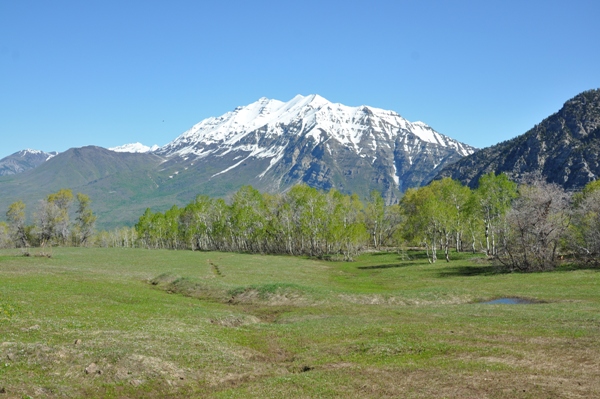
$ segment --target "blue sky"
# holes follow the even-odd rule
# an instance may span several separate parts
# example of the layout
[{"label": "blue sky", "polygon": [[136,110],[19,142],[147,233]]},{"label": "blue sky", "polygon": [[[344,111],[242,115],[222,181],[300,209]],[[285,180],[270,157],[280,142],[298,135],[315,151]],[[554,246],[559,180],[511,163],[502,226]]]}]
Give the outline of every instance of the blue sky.
[{"label": "blue sky", "polygon": [[481,148],[520,135],[560,108],[565,101],[582,91],[600,87],[600,2],[595,0],[547,1],[350,1],[150,1],[97,0],[75,1],[0,1],[0,158],[24,148],[59,151],[90,144],[108,147],[139,141],[147,145],[164,145],[202,119],[221,114],[264,97],[288,101],[297,94],[318,94],[330,100],[352,106],[367,105],[394,110],[410,121],[421,120],[443,134]]}]

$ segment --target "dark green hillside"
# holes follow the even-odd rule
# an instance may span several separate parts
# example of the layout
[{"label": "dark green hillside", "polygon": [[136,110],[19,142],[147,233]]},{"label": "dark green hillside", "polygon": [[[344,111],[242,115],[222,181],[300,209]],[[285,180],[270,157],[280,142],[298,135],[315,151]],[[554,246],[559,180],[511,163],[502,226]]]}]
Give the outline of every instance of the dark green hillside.
[{"label": "dark green hillside", "polygon": [[597,179],[600,175],[600,89],[583,92],[566,102],[560,111],[552,115],[524,134],[513,139],[481,150],[444,168],[435,179],[450,177],[474,187],[481,176],[490,172],[504,173],[517,180],[527,173],[538,172],[549,182],[556,183],[567,189],[580,189],[590,181]]},{"label": "dark green hillside", "polygon": [[89,146],[71,149],[53,158],[42,166],[20,174],[0,177],[0,213],[2,219],[9,205],[15,201],[22,200],[26,203],[28,218],[32,218],[37,208],[38,201],[63,188],[69,188],[75,192],[81,192],[92,198],[92,208],[98,216],[97,226],[103,230],[125,225],[133,225],[148,206],[155,211],[163,211],[174,205],[182,206],[190,202],[199,194],[203,194],[218,197],[228,197],[240,188],[250,182],[260,187],[268,187],[269,178],[262,181],[256,178],[260,171],[267,168],[269,160],[252,163],[252,167],[241,166],[228,173],[213,176],[229,167],[232,160],[227,157],[217,158],[207,162],[184,162],[178,158],[167,161],[162,157],[152,154],[128,153],[118,153],[100,147]]},{"label": "dark green hillside", "polygon": [[231,195],[241,187],[250,184],[258,186],[256,176],[269,166],[269,159],[257,160],[250,162],[245,162],[227,172],[219,174],[234,164],[240,161],[240,159],[234,159],[236,155],[232,153],[219,157],[212,157],[208,159],[185,160],[179,157],[173,157],[159,167],[161,178],[159,192],[163,195],[176,194],[177,203],[189,203],[197,194],[202,194],[217,197],[227,197]]},{"label": "dark green hillside", "polygon": [[[23,200],[27,206],[27,214],[31,218],[36,209],[37,202],[50,193],[66,188],[89,195],[92,199],[92,206],[99,219],[99,226],[108,228],[125,223],[132,223],[146,206],[145,200],[154,196],[159,186],[160,179],[156,171],[163,159],[155,155],[145,154],[117,153],[99,147],[89,146],[87,147],[71,149],[52,158],[41,167],[19,174],[0,178],[0,210],[3,214],[10,204],[18,200]],[[152,203],[152,205],[161,205],[160,198]],[[174,202],[170,199],[164,202],[170,205]]]}]

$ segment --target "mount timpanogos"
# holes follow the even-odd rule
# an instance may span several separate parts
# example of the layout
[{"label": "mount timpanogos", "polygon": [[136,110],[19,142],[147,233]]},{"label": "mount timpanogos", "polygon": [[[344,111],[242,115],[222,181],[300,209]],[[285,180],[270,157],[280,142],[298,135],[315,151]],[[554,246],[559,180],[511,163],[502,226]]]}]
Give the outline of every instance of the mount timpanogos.
[{"label": "mount timpanogos", "polygon": [[208,180],[239,179],[266,191],[279,192],[295,184],[303,183],[322,189],[336,188],[342,191],[365,194],[377,188],[389,202],[396,201],[406,188],[418,186],[431,180],[442,167],[474,152],[474,148],[443,135],[421,122],[411,123],[397,113],[367,106],[353,107],[332,103],[317,95],[298,96],[287,102],[262,98],[246,107],[240,107],[219,117],[203,120],[171,142],[154,152],[169,159],[169,165],[178,164],[184,167],[178,171],[180,175],[193,168]]},{"label": "mount timpanogos", "polygon": [[249,184],[263,191],[281,192],[295,184],[302,183],[324,190],[335,188],[346,193],[353,192],[366,197],[374,188],[381,192],[388,203],[397,201],[405,189],[427,183],[446,165],[474,152],[474,148],[443,135],[421,122],[409,122],[395,112],[367,106],[353,107],[332,103],[318,95],[298,96],[287,102],[262,98],[252,104],[237,108],[221,116],[205,119],[163,147],[149,147],[136,143],[110,148],[114,152],[152,155],[162,158],[160,166],[152,172],[159,175],[152,180],[157,183],[156,190],[185,191],[179,196],[188,200],[200,193],[216,196],[228,196],[244,185]]}]

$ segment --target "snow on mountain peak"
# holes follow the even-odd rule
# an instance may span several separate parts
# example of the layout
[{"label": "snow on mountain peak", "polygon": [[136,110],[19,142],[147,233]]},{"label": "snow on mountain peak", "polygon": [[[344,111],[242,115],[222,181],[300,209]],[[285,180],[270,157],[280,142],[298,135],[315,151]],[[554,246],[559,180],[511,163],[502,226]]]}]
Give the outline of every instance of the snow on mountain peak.
[{"label": "snow on mountain peak", "polygon": [[27,148],[29,149],[22,150],[18,153],[22,155],[31,154],[36,155],[45,153],[43,151],[34,149],[31,149]]},{"label": "snow on mountain peak", "polygon": [[160,148],[158,152],[167,155],[177,153],[181,155],[192,154],[203,156],[216,151],[215,146],[232,151],[237,148],[252,152],[255,157],[264,152],[273,156],[277,151],[271,148],[267,149],[250,148],[239,143],[250,133],[260,130],[260,135],[266,137],[281,137],[286,135],[301,134],[312,138],[318,143],[321,139],[322,133],[326,132],[327,136],[353,149],[357,153],[361,151],[361,143],[367,134],[376,134],[393,141],[396,136],[411,133],[423,141],[453,148],[466,155],[471,152],[467,147],[437,132],[422,122],[411,123],[395,112],[367,106],[352,107],[337,103],[332,103],[319,95],[313,94],[307,96],[297,95],[288,102],[270,99],[264,97],[246,106],[241,106],[219,117],[211,117],[200,122],[165,146]]},{"label": "snow on mountain peak", "polygon": [[43,153],[43,151],[37,150],[35,150],[31,148],[27,148],[27,149],[21,151],[21,153],[26,154],[39,154]]},{"label": "snow on mountain peak", "polygon": [[43,151],[34,149],[27,148],[29,149],[22,150],[17,153],[20,157],[25,157],[29,155],[38,156],[46,156],[45,161],[46,161],[52,158],[58,154],[57,152],[53,152],[47,153]]},{"label": "snow on mountain peak", "polygon": [[155,151],[160,147],[158,145],[154,145],[151,147],[146,146],[138,142],[134,143],[126,144],[125,145],[109,148],[109,150],[116,152],[139,153],[145,153]]}]

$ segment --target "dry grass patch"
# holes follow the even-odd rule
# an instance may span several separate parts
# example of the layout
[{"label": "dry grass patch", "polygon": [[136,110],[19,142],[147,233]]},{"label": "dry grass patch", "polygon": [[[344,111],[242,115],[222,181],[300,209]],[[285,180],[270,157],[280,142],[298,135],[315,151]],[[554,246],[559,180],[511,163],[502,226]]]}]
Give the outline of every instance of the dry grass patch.
[{"label": "dry grass patch", "polygon": [[375,305],[398,306],[424,306],[447,305],[454,305],[470,303],[473,301],[473,297],[468,295],[455,296],[453,295],[435,298],[409,298],[401,296],[393,296],[381,294],[339,294],[338,296],[342,301],[362,305]]},{"label": "dry grass patch", "polygon": [[218,325],[228,327],[237,327],[255,324],[262,321],[257,317],[249,315],[227,315],[229,316],[217,317],[219,318],[210,319],[210,323]]}]

